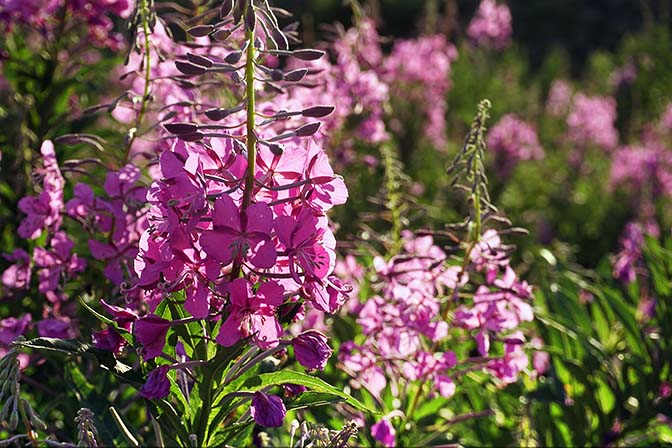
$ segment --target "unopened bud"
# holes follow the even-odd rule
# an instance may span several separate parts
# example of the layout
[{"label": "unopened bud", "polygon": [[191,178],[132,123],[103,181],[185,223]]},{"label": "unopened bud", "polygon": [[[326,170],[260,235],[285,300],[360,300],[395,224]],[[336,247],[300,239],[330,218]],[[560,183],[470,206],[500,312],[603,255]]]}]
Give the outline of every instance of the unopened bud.
[{"label": "unopened bud", "polygon": [[183,135],[192,134],[198,131],[198,125],[193,123],[183,122],[178,122],[174,123],[168,123],[164,124],[165,129],[170,132],[177,135]]},{"label": "unopened bud", "polygon": [[250,31],[254,31],[255,30],[256,22],[256,14],[252,5],[251,1],[245,13],[245,23],[246,29]]},{"label": "unopened bud", "polygon": [[292,56],[301,60],[308,61],[313,61],[321,58],[325,53],[324,51],[312,49],[300,49],[302,50],[297,50],[292,53]]},{"label": "unopened bud", "polygon": [[304,79],[308,72],[308,70],[306,69],[297,69],[289,72],[284,75],[284,80],[288,82],[298,82]]},{"label": "unopened bud", "polygon": [[301,137],[308,137],[313,135],[317,132],[321,125],[321,122],[314,122],[302,126],[296,129],[295,132],[296,136]]},{"label": "unopened bud", "polygon": [[223,19],[227,17],[232,11],[234,6],[234,1],[232,0],[224,0],[220,8],[220,17]]},{"label": "unopened bud", "polygon": [[229,64],[235,64],[239,62],[242,56],[242,52],[240,51],[234,51],[236,52],[229,53],[225,58],[225,62]]},{"label": "unopened bud", "polygon": [[208,68],[213,66],[214,62],[208,58],[198,55],[190,53],[187,53],[187,59],[194,64]]},{"label": "unopened bud", "polygon": [[206,67],[194,64],[190,62],[182,61],[175,61],[175,66],[181,73],[194,76],[202,74],[206,72]]},{"label": "unopened bud", "polygon": [[215,28],[211,25],[198,25],[188,29],[187,32],[190,35],[194,37],[202,37],[206,36],[211,33],[214,29]]},{"label": "unopened bud", "polygon": [[315,106],[302,110],[301,114],[305,117],[317,118],[321,118],[326,116],[330,114],[335,110],[335,106]]}]

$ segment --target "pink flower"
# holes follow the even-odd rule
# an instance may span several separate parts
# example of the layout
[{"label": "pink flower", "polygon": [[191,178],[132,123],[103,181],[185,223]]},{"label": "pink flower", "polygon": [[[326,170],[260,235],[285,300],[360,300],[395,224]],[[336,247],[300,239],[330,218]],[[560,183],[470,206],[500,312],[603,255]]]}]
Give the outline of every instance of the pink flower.
[{"label": "pink flower", "polygon": [[11,289],[24,289],[29,287],[30,283],[31,275],[30,256],[24,249],[16,249],[10,254],[4,255],[4,258],[14,263],[3,272],[1,280],[4,286]]},{"label": "pink flower", "polygon": [[496,162],[501,176],[508,175],[517,162],[527,160],[540,159],[544,157],[544,152],[539,143],[535,128],[530,124],[521,120],[513,114],[507,114],[498,121],[488,133],[487,144],[488,148],[496,153]]},{"label": "pink flower", "polygon": [[319,218],[313,215],[310,209],[303,209],[298,217],[281,216],[276,219],[276,233],[280,242],[284,247],[290,262],[289,269],[297,283],[302,283],[294,266],[296,262],[304,269],[305,273],[322,280],[332,272],[335,264],[335,240],[326,223],[326,218]]},{"label": "pink flower", "polygon": [[74,274],[82,272],[85,268],[85,261],[76,255],[71,253],[74,244],[62,230],[55,233],[50,242],[51,250],[47,250],[41,247],[35,248],[33,256],[36,266],[40,267],[39,276],[39,291],[45,294],[50,301],[55,302],[63,298],[61,293],[58,291],[60,282],[63,277],[69,278]]},{"label": "pink flower", "polygon": [[53,143],[46,139],[41,146],[41,152],[43,159],[43,169],[36,171],[42,178],[43,191],[36,197],[24,197],[19,202],[19,209],[28,215],[20,223],[17,233],[23,238],[32,239],[39,237],[44,229],[56,232],[62,223],[61,212],[64,206],[63,199],[64,178],[61,174],[56,158]]},{"label": "pink flower", "polygon": [[171,324],[170,322],[155,315],[146,315],[135,321],[133,328],[133,333],[142,347],[141,353],[145,362],[162,354],[166,336]]},{"label": "pink flower", "polygon": [[467,33],[478,45],[491,46],[497,50],[501,50],[507,47],[510,43],[510,37],[512,33],[512,20],[511,13],[507,5],[502,4],[498,5],[495,0],[482,0],[476,13],[469,25]]},{"label": "pink flower", "polygon": [[385,447],[394,447],[396,443],[396,432],[389,419],[383,417],[383,419],[374,424],[371,428],[371,433],[375,440],[379,442]]},{"label": "pink flower", "polygon": [[251,205],[241,214],[230,196],[224,195],[215,201],[214,211],[212,216],[213,224],[213,230],[204,232],[201,238],[201,244],[208,255],[224,264],[228,264],[235,260],[241,260],[247,256],[252,264],[259,268],[269,268],[273,266],[277,255],[270,236],[273,225],[273,214],[269,206],[264,203],[256,203]]},{"label": "pink flower", "polygon": [[48,337],[53,338],[66,339],[74,337],[74,332],[69,319],[61,318],[49,318],[37,322],[38,334],[41,337]]},{"label": "pink flower", "polygon": [[323,370],[332,353],[332,349],[327,345],[327,337],[323,334],[314,330],[309,330],[292,339],[292,345],[294,349],[295,356],[297,360],[301,365],[310,370]]},{"label": "pink flower", "polygon": [[606,150],[612,150],[618,143],[618,132],[615,127],[615,121],[617,116],[616,105],[616,100],[612,97],[590,96],[579,93],[575,96],[573,106],[571,111],[567,118],[568,132],[568,136],[571,141],[583,145],[594,144]]},{"label": "pink flower", "polygon": [[263,282],[253,294],[252,285],[247,279],[240,278],[233,281],[229,286],[229,290],[231,306],[229,316],[222,325],[216,339],[222,346],[231,346],[244,337],[252,336],[257,345],[264,349],[277,345],[282,329],[275,316],[276,309],[284,300],[284,288],[278,283],[273,281]]},{"label": "pink flower", "polygon": [[170,391],[170,382],[167,376],[170,366],[166,365],[161,365],[149,373],[146,383],[141,388],[139,392],[142,397],[149,399],[159,399],[167,397]]},{"label": "pink flower", "polygon": [[262,392],[255,392],[252,401],[251,414],[256,423],[265,427],[278,427],[282,426],[286,413],[286,408],[281,398],[274,395],[269,395]]}]

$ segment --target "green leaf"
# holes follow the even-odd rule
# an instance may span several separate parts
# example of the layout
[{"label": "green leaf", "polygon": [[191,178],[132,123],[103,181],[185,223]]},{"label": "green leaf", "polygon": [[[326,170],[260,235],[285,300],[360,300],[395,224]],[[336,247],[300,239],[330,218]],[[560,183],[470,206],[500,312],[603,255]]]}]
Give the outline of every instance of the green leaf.
[{"label": "green leaf", "polygon": [[[296,384],[304,386],[316,392],[327,393],[340,397],[347,403],[359,410],[373,414],[378,414],[376,412],[348,394],[334,387],[317,377],[294,371],[284,370],[270,373],[264,373],[247,379],[235,389],[235,392],[254,392],[259,391],[270,386],[286,384]],[[234,386],[235,381],[229,386]]]},{"label": "green leaf", "polygon": [[286,403],[287,411],[292,409],[296,410],[311,407],[323,406],[340,402],[343,402],[345,399],[335,394],[311,391],[307,391],[300,394],[294,399]]},{"label": "green leaf", "polygon": [[19,344],[24,347],[41,350],[54,351],[68,354],[72,356],[82,356],[94,359],[105,369],[111,372],[124,382],[138,388],[144,384],[144,380],[141,374],[135,371],[129,366],[117,360],[112,353],[107,351],[96,348],[90,344],[73,339],[59,339],[42,337],[20,342]]}]

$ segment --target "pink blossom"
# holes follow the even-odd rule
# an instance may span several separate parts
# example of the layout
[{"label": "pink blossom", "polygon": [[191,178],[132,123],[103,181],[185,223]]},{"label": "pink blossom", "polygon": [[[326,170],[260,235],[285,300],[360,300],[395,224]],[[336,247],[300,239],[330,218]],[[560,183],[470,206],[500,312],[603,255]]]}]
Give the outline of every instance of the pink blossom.
[{"label": "pink blossom", "polygon": [[230,196],[223,196],[216,200],[213,213],[213,231],[204,233],[201,239],[201,243],[206,253],[226,265],[247,256],[253,265],[260,268],[270,268],[276,261],[276,252],[270,236],[273,225],[273,214],[269,206],[264,203],[256,203],[251,205],[241,214],[238,208]]},{"label": "pink blossom", "polygon": [[488,148],[496,153],[496,162],[500,175],[504,176],[508,175],[513,167],[520,161],[540,159],[544,157],[544,152],[539,143],[535,128],[530,124],[521,120],[513,114],[507,114],[498,121],[491,129],[488,134],[487,141]]},{"label": "pink blossom", "polygon": [[560,79],[558,79],[553,81],[550,88],[546,104],[546,112],[551,115],[557,117],[562,117],[568,114],[571,103],[572,91],[569,83]]},{"label": "pink blossom", "polygon": [[14,263],[7,268],[3,273],[1,279],[4,286],[10,289],[24,289],[29,288],[31,276],[30,256],[24,249],[16,249],[10,254],[4,255],[4,258],[9,261]]},{"label": "pink blossom", "polygon": [[497,50],[502,50],[509,46],[512,32],[512,19],[510,9],[504,4],[499,4],[494,0],[481,0],[476,15],[472,18],[467,31],[468,36],[481,46],[491,47]]},{"label": "pink blossom", "polygon": [[582,93],[575,94],[572,108],[567,118],[568,132],[568,138],[573,142],[582,145],[596,145],[606,150],[612,150],[618,143],[618,133],[615,127],[615,122],[617,113],[616,108],[616,100],[612,97],[588,96]]},{"label": "pink blossom", "polygon": [[135,321],[133,328],[133,333],[142,347],[141,352],[145,361],[158,357],[162,354],[166,336],[171,324],[166,320],[155,315],[146,315]]},{"label": "pink blossom", "polygon": [[389,419],[385,418],[375,423],[371,428],[371,433],[375,440],[379,442],[385,447],[392,447],[396,446],[396,432]]},{"label": "pink blossom", "polygon": [[222,325],[216,339],[221,345],[230,346],[242,338],[252,336],[256,343],[262,348],[269,348],[277,345],[282,330],[275,316],[276,309],[284,300],[284,288],[276,282],[270,281],[262,283],[256,292],[252,292],[252,285],[247,279],[239,278],[230,283],[229,288],[231,305],[229,316]]}]

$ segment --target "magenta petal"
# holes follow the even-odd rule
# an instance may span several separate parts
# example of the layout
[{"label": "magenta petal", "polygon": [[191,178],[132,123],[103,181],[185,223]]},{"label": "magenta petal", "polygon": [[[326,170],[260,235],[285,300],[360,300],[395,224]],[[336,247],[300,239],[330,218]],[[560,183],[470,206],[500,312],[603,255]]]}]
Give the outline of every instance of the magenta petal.
[{"label": "magenta petal", "polygon": [[255,339],[259,348],[266,349],[276,346],[282,333],[282,329],[273,314],[269,316],[261,314],[255,314],[250,317],[252,330],[255,334]]},{"label": "magenta petal", "polygon": [[221,226],[229,228],[240,233],[241,229],[239,208],[238,208],[230,196],[224,195],[216,200],[212,217],[214,226],[217,227]]},{"label": "magenta petal", "polygon": [[230,264],[233,260],[233,245],[235,241],[232,237],[230,233],[226,233],[221,231],[210,231],[203,234],[200,239],[201,246],[208,255],[224,264]]},{"label": "magenta petal", "polygon": [[246,232],[251,233],[258,232],[269,236],[273,226],[273,214],[271,208],[266,203],[260,202],[259,203],[251,204],[246,211],[247,223]]},{"label": "magenta petal", "polygon": [[216,338],[217,343],[223,346],[228,347],[233,345],[240,340],[243,336],[240,330],[240,326],[241,322],[236,319],[234,315],[230,315],[227,319],[222,325],[218,334]]},{"label": "magenta petal", "polygon": [[209,291],[207,285],[199,282],[195,287],[188,288],[186,294],[186,299],[184,304],[185,308],[193,317],[200,318],[204,318],[208,316],[209,312]]},{"label": "magenta petal", "polygon": [[[265,238],[258,241],[255,246],[250,248],[249,257],[250,262],[255,266],[259,268],[272,268],[277,258],[277,255],[275,246],[269,238]],[[254,240],[250,239],[249,242],[254,244]]]}]

